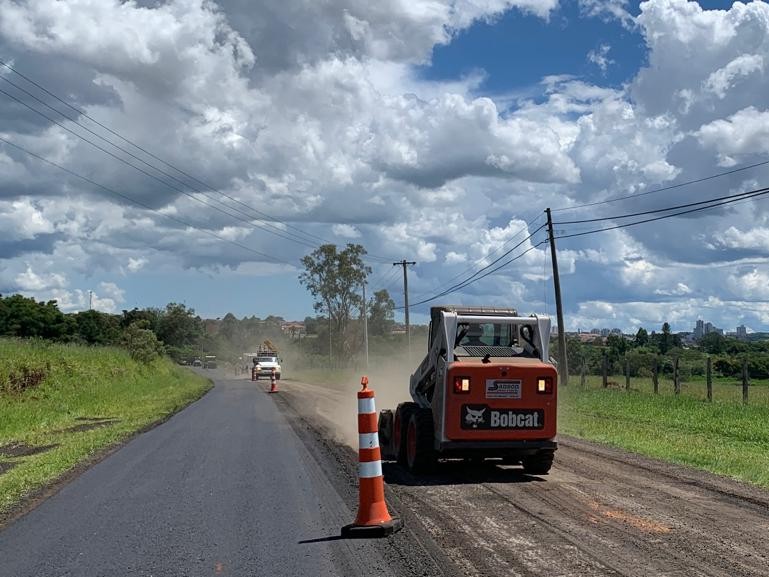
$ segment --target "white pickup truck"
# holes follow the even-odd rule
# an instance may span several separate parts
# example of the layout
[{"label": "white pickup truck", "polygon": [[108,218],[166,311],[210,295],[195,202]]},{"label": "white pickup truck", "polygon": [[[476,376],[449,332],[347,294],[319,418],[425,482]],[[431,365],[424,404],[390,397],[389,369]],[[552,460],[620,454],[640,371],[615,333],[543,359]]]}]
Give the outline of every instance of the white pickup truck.
[{"label": "white pickup truck", "polygon": [[257,353],[252,353],[248,355],[254,360],[251,361],[259,364],[259,371],[256,377],[271,377],[272,369],[275,368],[276,376],[277,380],[281,378],[281,360],[278,356],[277,351],[260,347]]}]

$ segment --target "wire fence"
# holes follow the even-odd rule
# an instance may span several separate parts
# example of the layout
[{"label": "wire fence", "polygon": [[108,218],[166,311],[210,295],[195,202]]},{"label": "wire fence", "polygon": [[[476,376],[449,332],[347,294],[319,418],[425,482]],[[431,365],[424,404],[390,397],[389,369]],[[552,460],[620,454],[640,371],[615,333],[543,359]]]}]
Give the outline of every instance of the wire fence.
[{"label": "wire fence", "polygon": [[673,357],[626,355],[617,359],[610,359],[604,353],[599,371],[591,371],[588,362],[579,363],[574,369],[577,378],[570,380],[583,390],[596,389],[614,390],[656,395],[693,398],[707,402],[720,402],[769,405],[769,378],[751,378],[751,365],[747,357],[727,359],[731,368],[737,363],[740,368],[738,376],[733,374],[725,376],[716,371],[712,357],[706,357],[700,361]]}]

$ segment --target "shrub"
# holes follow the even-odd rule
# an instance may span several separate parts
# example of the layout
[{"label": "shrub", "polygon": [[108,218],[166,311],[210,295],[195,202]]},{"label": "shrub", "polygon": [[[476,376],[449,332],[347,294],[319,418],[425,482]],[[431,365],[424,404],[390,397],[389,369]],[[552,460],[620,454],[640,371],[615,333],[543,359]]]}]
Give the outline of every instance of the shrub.
[{"label": "shrub", "polygon": [[139,362],[147,364],[153,361],[164,354],[164,349],[162,343],[158,340],[153,331],[150,330],[146,321],[138,321],[129,326],[124,332],[123,339],[123,344],[126,348],[133,359]]}]

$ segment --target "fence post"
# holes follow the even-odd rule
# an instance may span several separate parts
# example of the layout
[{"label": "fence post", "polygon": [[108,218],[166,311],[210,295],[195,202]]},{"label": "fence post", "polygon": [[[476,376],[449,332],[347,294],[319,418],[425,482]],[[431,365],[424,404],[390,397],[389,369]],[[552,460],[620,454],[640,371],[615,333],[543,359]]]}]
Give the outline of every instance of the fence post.
[{"label": "fence post", "polygon": [[625,389],[628,390],[630,389],[630,369],[629,360],[626,354],[625,359],[625,368],[626,378]]},{"label": "fence post", "polygon": [[680,394],[681,389],[680,385],[679,368],[679,358],[677,355],[674,359],[674,392],[676,396]]},{"label": "fence post", "polygon": [[580,381],[580,387],[584,389],[585,388],[586,376],[586,362],[584,359],[581,366]]},{"label": "fence post", "polygon": [[608,388],[608,357],[607,352],[604,348],[603,352],[602,365],[602,384],[603,388]]},{"label": "fence post", "polygon": [[708,402],[712,402],[712,358],[708,355],[706,366],[706,376],[707,394],[707,398]]},{"label": "fence post", "polygon": [[658,385],[658,369],[659,361],[657,356],[655,355],[653,359],[652,368],[652,376],[653,390],[654,394],[658,394],[659,390]]},{"label": "fence post", "polygon": [[743,404],[748,404],[748,389],[749,385],[748,364],[747,358],[743,358],[742,375],[742,396]]}]

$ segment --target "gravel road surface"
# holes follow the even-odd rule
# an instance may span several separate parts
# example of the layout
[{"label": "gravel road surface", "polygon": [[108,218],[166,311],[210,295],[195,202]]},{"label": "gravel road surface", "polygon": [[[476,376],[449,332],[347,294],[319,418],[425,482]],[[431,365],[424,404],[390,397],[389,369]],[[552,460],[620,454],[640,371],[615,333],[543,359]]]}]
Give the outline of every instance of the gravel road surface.
[{"label": "gravel road surface", "polygon": [[[463,574],[477,576],[712,576],[726,577],[769,575],[769,492],[714,475],[645,458],[584,441],[562,437],[552,474],[540,477],[523,475],[518,468],[488,464],[473,467],[458,463],[443,463],[433,475],[414,477],[393,464],[385,464],[385,475],[391,502],[414,519],[410,526],[420,524]],[[349,439],[349,423],[331,425],[342,418],[338,407],[346,406],[351,393],[304,383],[285,383],[279,407],[301,413],[309,425],[328,438]]]},{"label": "gravel road surface", "polygon": [[460,575],[419,524],[388,539],[367,541],[338,539],[340,528],[354,519],[357,505],[352,451],[324,441],[276,396],[265,393],[265,382],[252,383],[243,379],[219,379],[210,394],[156,428],[137,437],[61,489],[58,493],[0,532],[0,573],[3,577],[126,576],[246,576]]}]

